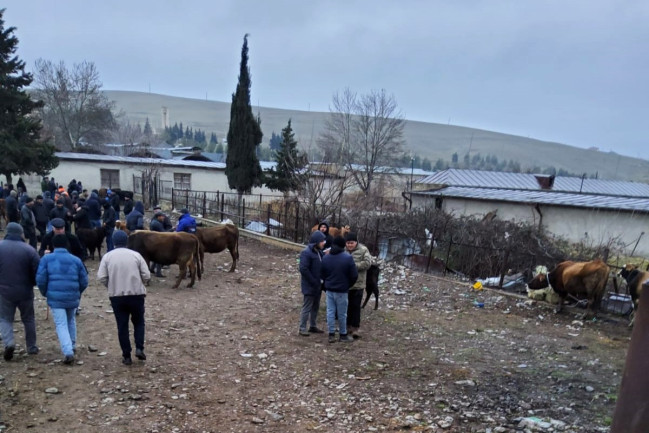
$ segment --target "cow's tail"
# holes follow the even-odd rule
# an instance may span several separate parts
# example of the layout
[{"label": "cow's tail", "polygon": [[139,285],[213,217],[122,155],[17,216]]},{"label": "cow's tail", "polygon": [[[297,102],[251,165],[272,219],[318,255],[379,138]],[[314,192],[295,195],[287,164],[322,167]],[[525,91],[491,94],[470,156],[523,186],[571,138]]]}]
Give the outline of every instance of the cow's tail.
[{"label": "cow's tail", "polygon": [[196,237],[196,249],[194,255],[194,259],[196,266],[196,271],[198,279],[201,280],[202,274],[202,270],[200,254],[201,246],[202,245],[200,240]]}]

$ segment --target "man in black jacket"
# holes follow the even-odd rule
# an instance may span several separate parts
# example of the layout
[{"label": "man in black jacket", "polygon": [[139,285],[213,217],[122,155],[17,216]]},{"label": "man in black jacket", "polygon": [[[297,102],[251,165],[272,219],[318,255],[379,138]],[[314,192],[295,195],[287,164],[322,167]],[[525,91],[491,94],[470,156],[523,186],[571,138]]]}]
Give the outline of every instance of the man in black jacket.
[{"label": "man in black jacket", "polygon": [[35,218],[36,228],[38,231],[37,240],[40,242],[46,233],[47,225],[49,221],[49,213],[44,204],[44,200],[42,195],[37,195],[36,199],[33,206],[32,211]]},{"label": "man in black jacket", "polygon": [[65,248],[72,254],[83,260],[83,256],[84,256],[81,244],[77,236],[65,231],[66,223],[60,218],[56,218],[50,221],[53,228],[53,230],[44,236],[38,253],[41,258],[44,254],[48,254],[55,250],[52,242],[55,235],[60,234],[64,234],[68,241],[68,243]]}]

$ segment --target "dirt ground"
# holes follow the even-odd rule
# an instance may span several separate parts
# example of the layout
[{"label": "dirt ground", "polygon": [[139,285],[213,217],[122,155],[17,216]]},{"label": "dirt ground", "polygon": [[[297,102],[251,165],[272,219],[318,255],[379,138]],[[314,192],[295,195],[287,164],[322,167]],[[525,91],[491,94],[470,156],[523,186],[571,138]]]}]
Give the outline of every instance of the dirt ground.
[{"label": "dirt ground", "polygon": [[[36,295],[39,355],[25,355],[22,344],[11,362],[0,361],[0,432],[192,432],[355,432],[378,431],[486,432],[538,431],[608,432],[630,335],[625,320],[576,321],[577,310],[555,315],[550,307],[492,291],[476,292],[466,283],[425,275],[396,266],[386,266],[381,277],[380,309],[372,311],[373,300],[363,312],[360,341],[328,344],[326,334],[298,337],[298,321],[301,302],[296,253],[241,237],[237,273],[227,273],[231,260],[228,252],[206,256],[206,274],[194,289],[171,290],[172,278],[152,280],[146,300],[146,363],[135,360],[131,367],[122,366],[114,319],[104,287],[95,281],[98,261],[86,262],[93,281],[82,299],[82,310],[78,320],[77,364],[64,366],[51,318],[45,321],[46,305],[40,294]],[[16,321],[17,343],[24,343],[22,324]],[[318,321],[325,327],[324,301]],[[178,268],[174,266],[165,273],[175,276]]]}]

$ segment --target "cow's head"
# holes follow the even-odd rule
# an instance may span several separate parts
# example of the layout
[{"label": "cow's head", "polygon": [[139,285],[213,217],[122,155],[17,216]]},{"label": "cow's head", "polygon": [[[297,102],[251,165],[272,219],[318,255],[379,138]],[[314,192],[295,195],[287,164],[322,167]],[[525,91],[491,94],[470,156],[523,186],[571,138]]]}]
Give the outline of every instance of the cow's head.
[{"label": "cow's head", "polygon": [[633,264],[626,264],[619,270],[618,275],[625,279],[628,279],[632,272],[638,269],[638,266]]},{"label": "cow's head", "polygon": [[546,288],[549,286],[547,275],[548,274],[542,273],[538,273],[534,278],[527,283],[527,288],[530,290],[537,290],[541,289]]}]

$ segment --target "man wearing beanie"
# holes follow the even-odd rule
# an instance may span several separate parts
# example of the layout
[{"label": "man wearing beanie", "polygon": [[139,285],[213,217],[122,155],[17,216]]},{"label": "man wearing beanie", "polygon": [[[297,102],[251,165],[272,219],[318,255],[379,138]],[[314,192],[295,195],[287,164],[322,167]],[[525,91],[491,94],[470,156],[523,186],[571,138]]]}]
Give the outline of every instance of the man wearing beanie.
[{"label": "man wearing beanie", "polygon": [[358,271],[358,278],[354,285],[350,288],[349,295],[349,301],[347,321],[348,331],[354,339],[360,338],[357,332],[360,327],[361,315],[361,305],[366,281],[367,271],[371,265],[371,256],[368,249],[363,245],[358,242],[356,233],[350,232],[345,238],[347,251],[352,255],[355,264]]},{"label": "man wearing beanie", "polygon": [[44,256],[39,265],[36,277],[36,281],[41,294],[47,298],[47,304],[50,308],[62,352],[64,356],[63,364],[72,364],[76,350],[77,331],[76,322],[76,312],[79,306],[81,295],[88,285],[88,275],[85,267],[80,259],[69,252],[66,248],[68,241],[63,232],[54,236],[53,241],[54,251]]},{"label": "man wearing beanie", "polygon": [[148,265],[139,253],[126,248],[128,236],[122,230],[116,230],[112,237],[114,249],[103,256],[99,266],[97,277],[108,289],[108,294],[117,324],[119,341],[122,352],[122,363],[127,366],[132,364],[131,354],[132,350],[129,333],[129,320],[133,322],[134,332],[134,338],[136,350],[135,355],[139,360],[147,360],[144,352],[145,330],[145,321],[144,317],[146,289],[145,284],[149,282],[151,277]]},{"label": "man wearing beanie", "polygon": [[[304,336],[308,336],[312,333],[321,333],[325,332],[317,328],[317,316],[320,304],[321,294],[321,274],[322,250],[325,243],[325,235],[318,230],[312,233],[309,243],[305,249],[300,253],[299,269],[301,276],[301,289],[303,296],[303,304],[300,317],[299,330],[299,335]],[[307,321],[311,323],[307,331]]]},{"label": "man wearing beanie", "polygon": [[15,349],[13,323],[16,309],[19,310],[25,330],[26,349],[28,354],[37,354],[39,349],[36,344],[36,329],[34,309],[34,293],[35,277],[39,262],[39,256],[33,248],[24,242],[22,226],[12,221],[6,227],[6,235],[4,240],[0,241],[0,332],[4,346],[4,358],[6,362],[12,359]]},{"label": "man wearing beanie", "polygon": [[330,252],[323,258],[322,265],[322,275],[326,292],[327,312],[327,321],[329,336],[329,342],[333,344],[336,340],[335,335],[335,323],[336,317],[338,318],[340,337],[340,342],[352,342],[347,325],[348,303],[348,292],[351,286],[356,282],[358,275],[354,262],[351,256],[345,252],[345,239],[339,236],[333,240]]}]

